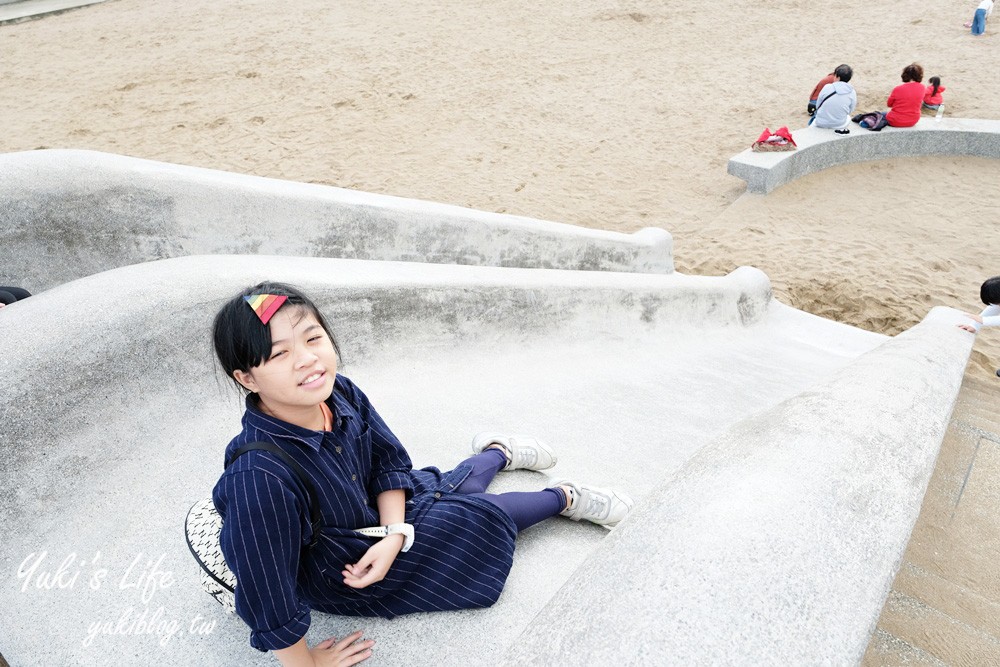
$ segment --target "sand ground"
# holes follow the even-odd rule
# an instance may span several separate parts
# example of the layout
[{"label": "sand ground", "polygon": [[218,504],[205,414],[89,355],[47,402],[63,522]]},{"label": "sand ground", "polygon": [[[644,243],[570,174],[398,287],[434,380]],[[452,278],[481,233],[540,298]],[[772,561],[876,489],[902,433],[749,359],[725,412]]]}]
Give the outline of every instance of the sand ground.
[{"label": "sand ground", "polygon": [[[965,158],[928,158],[867,163],[826,170],[763,196],[743,195],[744,183],[726,174],[726,160],[749,144],[765,126],[802,127],[807,94],[818,79],[842,61],[853,65],[861,110],[881,109],[903,66],[915,60],[944,81],[946,113],[961,117],[1000,118],[999,26],[974,39],[963,26],[976,4],[941,0],[900,0],[883,9],[844,0],[816,3],[797,0],[732,1],[579,0],[575,2],[346,0],[252,0],[197,3],[181,0],[115,0],[33,22],[0,26],[0,152],[48,147],[92,149],[172,162],[413,197],[620,231],[658,225],[674,233],[677,269],[689,273],[720,274],[747,263],[768,273],[780,299],[804,310],[890,335],[913,325],[936,304],[979,310],[978,285],[997,273],[1000,162]],[[995,398],[1000,332],[981,333],[966,378],[982,389],[969,400],[983,408]]]}]

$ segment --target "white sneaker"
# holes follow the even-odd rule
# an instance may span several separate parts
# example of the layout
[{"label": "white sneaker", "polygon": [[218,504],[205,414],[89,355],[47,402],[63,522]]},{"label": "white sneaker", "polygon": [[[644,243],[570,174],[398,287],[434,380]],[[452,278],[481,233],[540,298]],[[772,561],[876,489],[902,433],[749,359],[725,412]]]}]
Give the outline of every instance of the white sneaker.
[{"label": "white sneaker", "polygon": [[634,505],[634,501],[627,495],[617,490],[596,487],[580,484],[565,479],[551,483],[551,487],[567,486],[572,489],[569,501],[569,507],[559,514],[575,521],[586,520],[604,527],[610,530],[625,518]]},{"label": "white sneaker", "polygon": [[472,443],[472,449],[476,454],[480,453],[490,446],[495,444],[500,446],[508,461],[503,470],[516,470],[521,469],[537,471],[550,469],[557,463],[557,459],[550,447],[537,439],[525,436],[510,436],[492,432],[481,432],[474,437]]}]

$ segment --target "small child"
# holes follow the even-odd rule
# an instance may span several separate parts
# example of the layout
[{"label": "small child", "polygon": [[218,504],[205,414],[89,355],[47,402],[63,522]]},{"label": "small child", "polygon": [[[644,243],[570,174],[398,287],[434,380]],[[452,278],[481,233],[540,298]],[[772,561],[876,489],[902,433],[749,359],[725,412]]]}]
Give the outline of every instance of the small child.
[{"label": "small child", "polygon": [[987,19],[992,13],[994,3],[993,0],[982,0],[975,11],[973,20],[965,26],[971,28],[971,34],[979,36],[984,33]]},{"label": "small child", "polygon": [[975,322],[972,324],[960,324],[958,327],[975,334],[981,326],[1000,326],[1000,276],[993,276],[982,283],[980,293],[981,300],[986,306],[979,314],[967,313],[965,314]]},{"label": "small child", "polygon": [[937,111],[943,103],[943,92],[947,89],[941,83],[940,77],[935,76],[928,79],[929,83],[926,87],[926,91],[922,103],[922,107],[929,110]]}]

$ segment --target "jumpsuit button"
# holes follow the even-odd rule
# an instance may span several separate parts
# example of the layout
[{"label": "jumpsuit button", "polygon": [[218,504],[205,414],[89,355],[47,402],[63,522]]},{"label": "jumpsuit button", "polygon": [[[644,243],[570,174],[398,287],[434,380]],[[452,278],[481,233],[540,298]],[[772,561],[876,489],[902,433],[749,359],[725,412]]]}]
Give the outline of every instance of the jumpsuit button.
[{"label": "jumpsuit button", "polygon": [[342,451],[342,447],[338,446],[335,449],[336,453],[340,454]]},{"label": "jumpsuit button", "polygon": [[434,495],[435,498],[439,499],[441,498],[441,494],[440,492],[436,492]]},{"label": "jumpsuit button", "polygon": [[353,473],[351,477],[352,481],[356,481],[357,479],[357,475]]}]

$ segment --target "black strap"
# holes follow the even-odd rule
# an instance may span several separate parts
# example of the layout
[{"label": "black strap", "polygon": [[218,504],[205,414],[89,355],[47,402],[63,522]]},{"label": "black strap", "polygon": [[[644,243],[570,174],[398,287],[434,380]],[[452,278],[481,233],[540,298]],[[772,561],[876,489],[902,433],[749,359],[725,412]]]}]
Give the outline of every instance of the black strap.
[{"label": "black strap", "polygon": [[285,463],[297,477],[307,492],[312,530],[312,537],[307,547],[312,547],[318,542],[322,520],[318,502],[316,500],[317,495],[313,486],[303,468],[288,454],[274,443],[257,441],[243,446],[236,450],[229,464],[232,465],[241,455],[254,450],[265,450],[275,455]]},{"label": "black strap", "polygon": [[217,576],[204,562],[199,554],[195,549],[191,541],[187,528],[188,521],[192,512],[197,504],[189,510],[185,523],[185,539],[190,552],[203,571],[209,575],[214,580],[225,590],[233,594],[235,589]]},{"label": "black strap", "polygon": [[836,90],[835,90],[829,94],[820,101],[815,108],[813,112],[813,116],[815,116],[822,104],[830,98],[836,94]]}]

